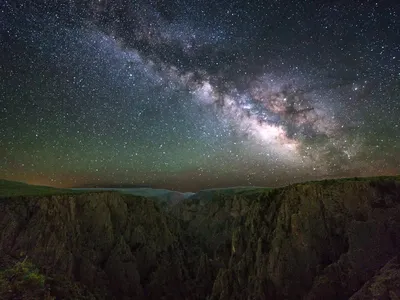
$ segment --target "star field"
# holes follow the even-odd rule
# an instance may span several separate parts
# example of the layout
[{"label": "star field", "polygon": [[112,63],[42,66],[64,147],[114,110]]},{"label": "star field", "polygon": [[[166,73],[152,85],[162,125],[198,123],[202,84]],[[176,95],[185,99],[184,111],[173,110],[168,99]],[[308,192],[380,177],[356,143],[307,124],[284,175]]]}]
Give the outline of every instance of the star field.
[{"label": "star field", "polygon": [[275,186],[304,180],[348,176],[369,176],[399,174],[400,168],[400,4],[395,1],[364,1],[360,4],[347,1],[224,1],[209,2],[197,0],[151,1],[106,0],[88,1],[63,0],[30,2],[5,0],[0,3],[0,171],[5,179],[64,187],[92,184],[142,184],[185,191],[194,191],[205,188],[241,185]]}]

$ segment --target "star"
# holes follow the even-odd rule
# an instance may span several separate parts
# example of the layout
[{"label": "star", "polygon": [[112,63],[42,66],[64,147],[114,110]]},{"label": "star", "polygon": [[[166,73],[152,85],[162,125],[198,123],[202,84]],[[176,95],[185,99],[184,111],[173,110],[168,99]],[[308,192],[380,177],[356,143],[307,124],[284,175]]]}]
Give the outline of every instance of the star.
[{"label": "star", "polygon": [[217,1],[209,6],[193,1],[170,1],[162,5],[149,1],[96,1],[84,6],[80,1],[56,1],[21,5],[5,0],[0,11],[0,43],[1,47],[0,70],[0,169],[7,179],[65,187],[88,184],[92,182],[142,184],[185,191],[194,191],[204,188],[251,184],[265,186],[275,186],[302,180],[347,176],[388,175],[400,172],[399,150],[400,146],[398,87],[399,83],[399,7],[398,3],[333,3],[329,1],[304,3],[300,1]]}]

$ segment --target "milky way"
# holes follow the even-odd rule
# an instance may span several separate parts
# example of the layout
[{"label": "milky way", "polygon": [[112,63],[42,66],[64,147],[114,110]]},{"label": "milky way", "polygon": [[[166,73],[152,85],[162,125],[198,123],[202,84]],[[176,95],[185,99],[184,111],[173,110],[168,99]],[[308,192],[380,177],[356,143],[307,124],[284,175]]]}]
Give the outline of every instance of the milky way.
[{"label": "milky way", "polygon": [[387,2],[369,2],[362,5],[322,2],[304,4],[300,1],[282,1],[278,3],[222,1],[211,3],[200,1],[71,1],[3,1],[1,5],[0,40],[2,53],[0,74],[1,126],[0,170],[5,178],[58,186],[127,183],[186,190],[235,185],[255,185],[274,186],[302,180],[343,176],[360,176],[400,173],[400,45],[399,4]]}]

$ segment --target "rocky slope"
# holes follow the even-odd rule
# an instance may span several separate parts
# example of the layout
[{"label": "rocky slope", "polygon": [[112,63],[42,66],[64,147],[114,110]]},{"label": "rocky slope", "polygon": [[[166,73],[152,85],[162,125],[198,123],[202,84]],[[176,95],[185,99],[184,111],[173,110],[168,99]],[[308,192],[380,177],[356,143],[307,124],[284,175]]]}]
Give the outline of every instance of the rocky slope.
[{"label": "rocky slope", "polygon": [[399,299],[400,295],[399,255],[400,245],[400,186],[399,177],[385,180],[374,179],[368,180],[327,181],[294,185],[278,189],[257,189],[240,191],[232,195],[216,194],[210,199],[189,199],[182,201],[167,211],[149,199],[111,192],[35,197],[8,197],[0,201],[0,262],[3,269],[27,257],[47,276],[51,295],[68,299],[329,299]]}]

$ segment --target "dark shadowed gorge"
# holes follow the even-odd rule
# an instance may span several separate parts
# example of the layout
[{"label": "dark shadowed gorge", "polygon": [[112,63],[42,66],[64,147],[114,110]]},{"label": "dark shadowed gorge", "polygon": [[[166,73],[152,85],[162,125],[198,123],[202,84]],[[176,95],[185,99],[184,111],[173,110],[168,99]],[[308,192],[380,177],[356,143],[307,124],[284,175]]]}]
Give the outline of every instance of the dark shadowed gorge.
[{"label": "dark shadowed gorge", "polygon": [[[0,253],[2,274],[0,287],[4,288],[4,270],[9,270],[18,263],[29,261],[45,279],[44,285],[49,299],[214,299],[398,299],[400,295],[400,186],[399,177],[383,179],[337,180],[303,183],[276,189],[249,189],[230,194],[214,193],[212,199],[190,198],[170,206],[161,206],[152,200],[113,192],[83,193],[64,193],[40,196],[7,196],[0,200]],[[1,291],[3,299],[17,299],[5,291]]]}]

